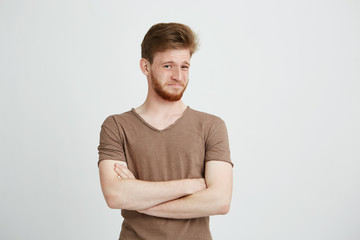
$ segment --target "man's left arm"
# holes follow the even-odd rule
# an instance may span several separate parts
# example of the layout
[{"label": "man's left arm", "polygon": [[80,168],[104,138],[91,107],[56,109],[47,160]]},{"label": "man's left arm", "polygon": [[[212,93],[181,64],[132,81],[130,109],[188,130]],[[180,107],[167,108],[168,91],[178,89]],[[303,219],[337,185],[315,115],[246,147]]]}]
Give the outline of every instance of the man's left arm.
[{"label": "man's left arm", "polygon": [[203,217],[212,215],[227,214],[230,208],[232,192],[233,177],[232,166],[230,163],[223,161],[208,161],[205,166],[205,180],[207,185],[206,189],[187,196],[160,204],[151,208],[139,211],[140,212],[149,215],[159,217],[179,219],[185,219]]}]

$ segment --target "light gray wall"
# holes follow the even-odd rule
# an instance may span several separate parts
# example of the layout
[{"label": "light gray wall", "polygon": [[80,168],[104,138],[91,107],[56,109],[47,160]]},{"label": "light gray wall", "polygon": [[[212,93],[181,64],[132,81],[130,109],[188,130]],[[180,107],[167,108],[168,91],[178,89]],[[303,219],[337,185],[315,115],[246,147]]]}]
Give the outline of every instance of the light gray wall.
[{"label": "light gray wall", "polygon": [[200,35],[201,49],[193,56],[190,83],[184,98],[185,103],[193,108],[221,116],[227,122],[234,164],[234,190],[231,211],[228,215],[212,217],[211,224],[214,239],[279,240],[320,240],[354,240],[360,238],[360,162],[359,92],[360,88],[360,1],[279,1],[228,1],[158,1],[0,0],[0,102],[1,106],[0,143],[1,155],[0,182],[1,190],[0,219],[0,239],[117,239],[120,229],[120,211],[108,209],[102,196],[99,183],[96,149],[101,122],[109,115],[126,111],[141,104],[146,96],[146,81],[138,67],[141,40],[150,26],[159,22],[181,22],[189,25]]}]

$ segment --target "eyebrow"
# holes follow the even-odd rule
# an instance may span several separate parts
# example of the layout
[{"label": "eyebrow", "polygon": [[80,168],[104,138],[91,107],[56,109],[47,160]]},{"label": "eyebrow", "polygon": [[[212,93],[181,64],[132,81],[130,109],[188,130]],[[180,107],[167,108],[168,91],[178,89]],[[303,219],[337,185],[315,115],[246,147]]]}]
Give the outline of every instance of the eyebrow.
[{"label": "eyebrow", "polygon": [[[165,61],[167,62],[163,62],[162,64],[175,63],[174,61]],[[182,64],[186,64],[190,66],[190,63],[186,61],[185,61],[183,62],[182,63]]]}]

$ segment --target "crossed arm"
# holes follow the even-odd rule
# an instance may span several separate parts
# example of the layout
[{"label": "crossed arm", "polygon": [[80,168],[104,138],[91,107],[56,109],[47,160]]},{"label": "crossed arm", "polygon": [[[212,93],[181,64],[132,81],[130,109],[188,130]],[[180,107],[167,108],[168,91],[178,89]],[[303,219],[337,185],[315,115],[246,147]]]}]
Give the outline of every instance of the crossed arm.
[{"label": "crossed arm", "polygon": [[205,179],[185,179],[161,182],[151,182],[136,180],[132,174],[127,168],[125,163],[117,161],[107,160],[102,160],[99,165],[101,185],[104,196],[107,203],[110,208],[116,208],[134,210],[146,214],[159,217],[174,218],[193,218],[227,213],[230,206],[232,190],[232,167],[229,163],[220,161],[210,161],[205,164]]}]

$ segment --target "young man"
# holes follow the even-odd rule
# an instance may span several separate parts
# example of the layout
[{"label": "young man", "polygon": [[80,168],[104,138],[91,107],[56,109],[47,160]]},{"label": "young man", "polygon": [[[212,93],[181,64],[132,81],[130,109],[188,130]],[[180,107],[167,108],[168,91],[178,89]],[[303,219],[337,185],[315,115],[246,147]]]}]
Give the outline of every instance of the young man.
[{"label": "young man", "polygon": [[139,107],[124,113],[108,117],[101,127],[99,151],[99,167],[101,186],[106,202],[110,208],[120,209],[124,219],[119,239],[130,240],[148,239],[160,240],[164,239],[171,240],[212,239],[209,227],[209,215],[226,214],[229,210],[232,191],[232,168],[226,127],[223,121],[216,116],[194,110],[184,104],[181,99],[189,80],[190,59],[197,47],[196,36],[188,26],[176,23],[160,23],[151,27],[142,42],[142,57],[140,67],[148,82],[148,94],[144,103]]}]

